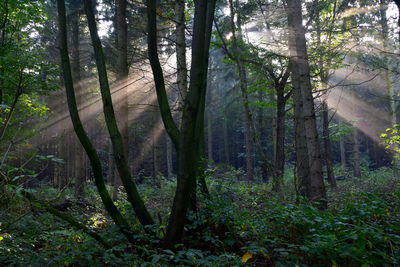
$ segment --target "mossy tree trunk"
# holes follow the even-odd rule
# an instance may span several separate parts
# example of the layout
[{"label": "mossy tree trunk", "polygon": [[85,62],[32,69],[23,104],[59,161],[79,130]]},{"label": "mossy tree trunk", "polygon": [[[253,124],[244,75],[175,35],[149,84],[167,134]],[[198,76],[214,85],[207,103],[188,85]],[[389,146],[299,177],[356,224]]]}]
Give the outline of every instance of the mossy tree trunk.
[{"label": "mossy tree trunk", "polygon": [[163,73],[158,56],[157,43],[156,0],[147,0],[148,27],[148,47],[149,57],[153,73],[160,110],[165,128],[177,150],[178,157],[177,170],[177,187],[169,220],[166,235],[164,241],[164,245],[169,248],[174,248],[174,245],[181,241],[188,209],[195,190],[198,172],[197,168],[200,158],[200,140],[204,135],[204,112],[208,59],[208,53],[211,35],[211,30],[215,7],[215,0],[204,1],[200,0],[195,1],[195,5],[192,46],[192,58],[190,74],[190,83],[183,107],[181,123],[181,129],[179,130],[173,121],[166,93]]},{"label": "mossy tree trunk", "polygon": [[116,166],[124,187],[126,191],[128,200],[131,204],[141,224],[145,226],[154,224],[153,220],[144,204],[143,200],[139,194],[130,172],[127,161],[126,151],[124,147],[124,141],[117,125],[115,114],[112,102],[108,78],[103,51],[100,39],[98,33],[92,4],[92,0],[84,0],[85,13],[86,13],[91,38],[94,50],[102,98],[103,110],[107,127],[111,140]]},{"label": "mossy tree trunk", "polygon": [[67,33],[66,24],[65,0],[57,0],[60,41],[60,48],[61,62],[67,98],[68,107],[75,132],[77,136],[88,156],[92,167],[96,186],[104,206],[108,213],[120,230],[131,243],[135,242],[129,229],[129,225],[114,204],[106,188],[103,175],[101,162],[97,152],[89,139],[81,121],[78,111],[75,95],[74,83],[73,82],[71,68],[68,51]]}]

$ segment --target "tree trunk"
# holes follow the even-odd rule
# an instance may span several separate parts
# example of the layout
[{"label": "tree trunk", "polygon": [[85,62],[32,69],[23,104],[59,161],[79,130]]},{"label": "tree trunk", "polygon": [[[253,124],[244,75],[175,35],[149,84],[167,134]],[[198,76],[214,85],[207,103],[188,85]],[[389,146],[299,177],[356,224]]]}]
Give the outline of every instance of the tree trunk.
[{"label": "tree trunk", "polygon": [[277,88],[277,97],[276,120],[276,132],[275,137],[276,135],[275,149],[276,153],[275,154],[275,160],[274,165],[275,171],[273,179],[273,184],[272,189],[276,192],[281,192],[282,190],[283,177],[284,173],[285,155],[284,147],[285,143],[285,110],[286,102],[284,94],[284,87]]},{"label": "tree trunk", "polygon": [[[72,22],[71,20],[72,29],[71,33],[72,42],[71,57],[72,77],[74,81],[75,85],[75,89],[77,93],[77,99],[78,111],[85,101],[85,97],[84,88],[81,84],[81,75],[80,52],[80,36],[79,32],[80,24],[80,4],[76,2],[73,6],[74,10],[71,16]],[[75,178],[75,191],[78,198],[84,198],[84,185],[86,176],[84,163],[85,157],[83,147],[79,144],[79,140],[77,138],[73,138],[73,142],[72,145],[74,149],[74,155],[73,159],[75,163],[74,180]]]},{"label": "tree trunk", "polygon": [[223,134],[224,152],[224,163],[229,164],[230,164],[230,153],[228,135],[227,117],[226,111],[224,116],[222,125],[223,129]]},{"label": "tree trunk", "polygon": [[[302,9],[300,0],[287,0],[287,4],[286,8],[288,20],[289,32],[289,47],[291,59],[291,74],[294,93],[295,109],[295,116],[297,127],[296,135],[301,135],[296,137],[296,142],[305,141],[307,152],[306,158],[308,163],[306,165],[302,158],[297,164],[297,167],[305,165],[307,171],[308,175],[304,176],[306,172],[302,171],[298,172],[299,177],[302,182],[303,194],[313,200],[320,201],[321,207],[325,207],[326,194],[324,185],[322,168],[320,151],[312,91],[310,76],[310,71],[307,53],[307,49],[305,35],[305,30],[302,24]],[[299,157],[299,150],[297,157]],[[305,134],[301,133],[302,130]]]},{"label": "tree trunk", "polygon": [[[398,16],[397,27],[398,25],[398,44],[400,44],[400,16]],[[394,0],[395,3],[397,7],[399,15],[400,13],[400,0]]]},{"label": "tree trunk", "polygon": [[[0,24],[1,38],[0,47],[4,47],[7,41],[6,38],[7,40],[6,34],[7,36],[7,29],[9,17],[9,12],[10,10],[8,6],[8,1],[5,1],[3,9],[4,11],[3,16],[3,20],[1,26]],[[5,71],[3,66],[0,66],[0,104],[3,104],[3,90],[4,90],[3,86],[4,80],[3,81],[4,73]]]},{"label": "tree trunk", "polygon": [[208,159],[211,163],[212,162],[214,161],[213,156],[213,138],[212,121],[212,116],[210,111],[209,109],[207,116],[207,151]]},{"label": "tree trunk", "polygon": [[127,31],[126,12],[127,4],[127,0],[116,0],[116,18],[115,22],[116,22],[115,28],[117,32],[117,79],[119,80],[127,78],[129,72],[128,65],[128,52],[127,45],[128,47]]},{"label": "tree trunk", "polygon": [[[19,98],[20,97],[22,93],[22,89],[19,85],[16,91],[13,102],[11,105],[10,109],[4,121],[1,129],[0,130],[0,141],[2,140],[5,134],[7,128],[11,120],[13,114],[16,108]],[[20,83],[22,82],[22,78],[21,77]]]},{"label": "tree trunk", "polygon": [[185,28],[185,0],[176,0],[175,3],[175,13],[176,35],[176,49],[177,71],[177,80],[178,90],[181,95],[182,102],[180,106],[183,107],[183,102],[186,98],[188,86],[187,75],[188,71],[187,68],[186,51]]},{"label": "tree trunk", "polygon": [[75,132],[86,152],[90,160],[95,179],[95,183],[102,201],[108,213],[120,230],[131,243],[135,242],[129,229],[129,225],[115,206],[106,188],[103,176],[101,162],[96,150],[93,146],[84,129],[80,119],[75,97],[74,86],[68,53],[65,6],[65,0],[57,0],[60,37],[60,48],[61,62],[64,80],[67,96],[68,107]]},{"label": "tree trunk", "polygon": [[131,204],[141,224],[145,226],[153,224],[153,220],[145,206],[143,200],[139,194],[130,172],[127,162],[123,139],[117,125],[113,106],[111,96],[105,62],[104,56],[100,39],[98,33],[91,0],[84,0],[85,10],[92,42],[95,54],[97,68],[103,105],[103,110],[107,127],[111,138],[116,166],[120,177],[126,191],[128,200]]},{"label": "tree trunk", "polygon": [[195,1],[194,23],[193,28],[192,51],[192,62],[190,74],[190,86],[183,106],[181,128],[180,133],[171,118],[169,105],[167,101],[163,74],[158,57],[157,46],[156,0],[148,0],[147,4],[148,16],[148,25],[149,31],[148,36],[149,56],[155,82],[158,101],[165,126],[169,135],[178,149],[178,162],[177,187],[174,198],[166,234],[164,241],[164,245],[169,248],[174,248],[174,245],[181,242],[183,232],[186,219],[186,215],[196,186],[196,177],[198,173],[197,169],[200,157],[200,146],[201,138],[205,138],[201,130],[204,126],[204,108],[208,62],[208,53],[211,35],[211,30],[215,7],[215,1]]},{"label": "tree trunk", "polygon": [[[319,57],[319,75],[321,84],[325,91],[322,97],[322,120],[323,136],[324,154],[323,154],[326,167],[327,174],[327,178],[330,185],[334,188],[336,187],[336,180],[334,174],[332,158],[332,150],[330,137],[329,126],[329,110],[327,102],[328,94],[327,89],[328,91],[329,74],[332,59],[330,57],[326,60],[324,60],[324,55],[322,52]],[[320,14],[319,9],[316,14],[317,18],[316,20],[317,44],[318,46],[322,47],[321,29]],[[330,23],[332,27],[335,23],[336,13],[336,3],[335,3],[332,11],[333,15]],[[327,48],[331,50],[332,40],[332,36],[329,31],[327,38]]]},{"label": "tree trunk", "polygon": [[[340,147],[340,151],[341,165],[343,170],[345,170],[347,169],[346,160],[346,154],[345,141],[345,137],[341,135],[339,143]],[[338,118],[339,122],[339,127],[341,128],[343,124],[343,120],[340,117]]]},{"label": "tree trunk", "polygon": [[[154,184],[159,188],[161,188],[161,183],[160,176],[161,172],[160,159],[160,150],[159,146],[160,142],[159,137],[154,134],[151,138],[152,143],[153,165],[153,174]],[[153,126],[156,130],[155,131],[156,133],[161,132],[160,126],[161,128],[162,126],[160,120],[159,122],[158,114],[154,113],[156,114],[153,114]]]},{"label": "tree trunk", "polygon": [[[239,76],[239,85],[241,92],[242,99],[244,111],[245,127],[245,136],[246,158],[246,177],[249,182],[254,180],[254,135],[252,124],[252,115],[249,104],[249,98],[247,90],[248,83],[246,70],[240,54],[240,50],[238,42],[242,42],[242,35],[240,30],[241,26],[239,13],[237,14],[233,4],[233,0],[229,0],[230,12],[230,20],[232,32],[233,48],[233,54],[234,54]],[[236,36],[235,13],[237,16],[237,21],[239,32]]]},{"label": "tree trunk", "polygon": [[[123,148],[126,158],[129,159],[129,108],[128,79],[129,70],[128,63],[128,50],[127,27],[126,16],[127,0],[116,0],[116,17],[114,21],[115,23],[117,48],[116,75],[116,88],[114,95],[118,101],[112,102],[116,108],[117,121],[123,141]],[[121,178],[114,176],[114,189],[118,188],[121,184]],[[113,190],[113,198],[117,199],[118,190]]]},{"label": "tree trunk", "polygon": [[113,155],[112,145],[110,141],[108,151],[109,158],[108,156],[108,180],[112,185],[113,186],[112,197],[113,201],[116,201],[118,198],[118,194],[120,183],[117,182],[119,181],[116,181],[118,178],[115,171],[115,163]]},{"label": "tree trunk", "polygon": [[360,147],[359,136],[357,127],[355,127],[353,131],[353,175],[356,177],[361,177],[360,160],[360,150],[359,152]]},{"label": "tree trunk", "polygon": [[330,138],[329,125],[329,117],[327,101],[326,99],[323,99],[322,106],[322,117],[323,131],[324,151],[327,174],[328,181],[333,188],[337,187],[333,169],[332,152],[332,147]]},{"label": "tree trunk", "polygon": [[212,109],[210,105],[211,105],[212,99],[211,82],[212,78],[211,70],[209,70],[209,75],[207,83],[207,102],[209,106],[207,114],[207,151],[208,159],[210,162],[214,162],[213,155],[213,130],[212,126],[213,122],[212,117]]},{"label": "tree trunk", "polygon": [[170,139],[168,135],[167,134],[165,135],[166,141],[166,154],[167,160],[166,158],[167,164],[167,172],[168,178],[172,178],[173,174],[172,156],[172,144]]}]

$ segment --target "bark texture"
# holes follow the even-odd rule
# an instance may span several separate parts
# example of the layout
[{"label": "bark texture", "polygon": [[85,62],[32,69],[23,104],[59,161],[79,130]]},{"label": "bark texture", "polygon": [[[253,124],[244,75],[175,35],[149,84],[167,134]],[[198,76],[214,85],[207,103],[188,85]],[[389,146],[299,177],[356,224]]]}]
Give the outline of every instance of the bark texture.
[{"label": "bark texture", "polygon": [[93,172],[96,186],[104,206],[108,213],[120,230],[130,242],[134,243],[135,242],[129,229],[129,225],[115,206],[106,188],[103,175],[101,162],[96,150],[89,139],[79,116],[75,95],[74,85],[72,77],[71,66],[68,53],[67,32],[66,25],[65,4],[65,0],[57,0],[59,29],[60,35],[60,52],[64,81],[67,97],[68,107],[75,132],[86,152],[89,158]]},{"label": "bark texture", "polygon": [[322,106],[322,114],[323,134],[323,138],[325,162],[326,165],[327,177],[329,183],[332,187],[336,187],[337,185],[336,183],[336,179],[334,175],[333,164],[332,155],[333,155],[332,151],[332,147],[330,138],[329,123],[329,111],[326,99],[323,99]]},{"label": "bark texture", "polygon": [[[116,73],[116,79],[117,88],[114,93],[115,100],[113,103],[116,108],[117,121],[123,141],[125,157],[129,159],[129,112],[128,78],[129,71],[128,62],[128,35],[126,18],[127,0],[116,0],[116,15],[115,22],[117,50]],[[121,186],[121,178],[113,175],[113,183],[114,187],[113,194],[113,199],[116,200],[118,196],[118,187]]]},{"label": "bark texture", "polygon": [[[85,94],[83,91],[84,89],[81,85],[81,75],[80,52],[80,12],[81,4],[78,2],[73,2],[73,8],[71,16],[71,29],[72,49],[71,57],[72,77],[75,85],[75,89],[77,93],[77,101],[78,109],[84,104],[85,100]],[[78,198],[84,197],[85,170],[85,164],[84,166],[85,158],[84,151],[78,140],[74,137],[72,145],[74,149],[74,155],[73,160],[75,161],[74,165],[74,169],[75,189]]]},{"label": "bark texture", "polygon": [[84,0],[84,4],[90,32],[90,34],[95,54],[96,64],[98,73],[103,105],[103,110],[108,131],[109,132],[113,148],[114,157],[117,169],[127,194],[128,200],[131,204],[141,224],[145,226],[153,224],[153,220],[144,204],[143,200],[139,194],[130,172],[127,162],[127,159],[124,147],[123,139],[117,125],[114,109],[113,107],[104,56],[100,39],[98,35],[97,27],[94,14],[91,0]]},{"label": "bark texture", "polygon": [[302,23],[302,9],[300,0],[287,0],[286,10],[288,19],[289,33],[289,45],[291,65],[291,72],[292,82],[294,89],[293,93],[295,104],[296,140],[296,145],[298,176],[300,180],[301,194],[313,200],[325,202],[326,195],[323,178],[320,149],[316,121],[312,91],[310,76],[310,71],[307,53],[307,48],[305,36],[305,30]]},{"label": "bark texture", "polygon": [[186,219],[186,215],[193,195],[195,191],[198,171],[197,169],[200,158],[200,138],[203,138],[204,134],[202,130],[204,126],[204,110],[208,61],[208,53],[211,35],[211,30],[215,7],[215,0],[204,1],[196,0],[195,5],[192,46],[192,60],[190,74],[190,83],[182,112],[181,128],[179,132],[172,118],[166,95],[163,73],[159,61],[157,47],[157,35],[156,4],[156,0],[147,0],[148,27],[148,47],[149,57],[153,73],[161,113],[167,132],[178,151],[177,176],[177,187],[164,241],[164,245],[169,248],[174,248],[174,245],[181,241]]},{"label": "bark texture", "polygon": [[[341,165],[343,170],[345,170],[347,169],[346,158],[346,152],[345,141],[345,137],[341,135],[339,143],[340,147],[340,151]],[[339,123],[340,127],[343,125],[343,121],[340,117],[339,119]]]}]

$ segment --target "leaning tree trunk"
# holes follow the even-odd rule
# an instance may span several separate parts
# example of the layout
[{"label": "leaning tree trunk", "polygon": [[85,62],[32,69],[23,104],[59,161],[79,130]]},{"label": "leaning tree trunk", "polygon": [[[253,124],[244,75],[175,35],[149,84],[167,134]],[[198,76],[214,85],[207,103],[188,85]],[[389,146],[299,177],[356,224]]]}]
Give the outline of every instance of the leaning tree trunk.
[{"label": "leaning tree trunk", "polygon": [[[323,206],[327,205],[323,203],[326,198],[326,194],[324,185],[318,134],[316,125],[316,121],[310,76],[310,71],[307,52],[307,48],[305,34],[305,30],[302,24],[302,9],[300,0],[287,0],[287,4],[286,8],[288,20],[289,32],[289,45],[291,65],[291,74],[294,93],[295,109],[295,114],[296,124],[304,131],[305,136],[298,131],[295,133],[302,135],[302,138],[297,137],[295,142],[305,141],[307,152],[306,158],[308,163],[305,166],[308,171],[308,177],[299,177],[304,184],[302,184],[304,195],[312,200],[320,201]],[[303,162],[302,159],[297,165],[298,169]],[[305,174],[301,172],[299,176]]]},{"label": "leaning tree trunk", "polygon": [[9,111],[6,117],[0,130],[0,141],[2,140],[5,134],[7,128],[11,120],[13,114],[16,108],[19,98],[20,97],[22,93],[22,89],[21,85],[22,81],[22,75],[20,78],[20,81],[17,89],[12,103]]},{"label": "leaning tree trunk", "polygon": [[139,194],[130,172],[127,162],[123,139],[117,125],[113,106],[111,96],[103,51],[100,39],[98,35],[97,27],[94,15],[94,11],[91,0],[84,0],[84,5],[94,50],[98,74],[99,78],[101,95],[102,95],[103,109],[106,123],[113,147],[114,157],[119,175],[126,191],[128,200],[131,204],[140,222],[144,226],[153,224],[153,220],[144,204],[143,200]]},{"label": "leaning tree trunk", "polygon": [[61,61],[69,111],[75,132],[86,152],[89,158],[95,179],[95,183],[104,206],[108,213],[120,230],[131,243],[135,242],[129,229],[129,225],[114,204],[107,190],[104,180],[101,161],[96,151],[87,135],[80,118],[77,106],[75,95],[74,85],[72,77],[71,68],[68,52],[67,31],[66,27],[65,0],[57,0],[58,14],[60,38],[60,49]]}]

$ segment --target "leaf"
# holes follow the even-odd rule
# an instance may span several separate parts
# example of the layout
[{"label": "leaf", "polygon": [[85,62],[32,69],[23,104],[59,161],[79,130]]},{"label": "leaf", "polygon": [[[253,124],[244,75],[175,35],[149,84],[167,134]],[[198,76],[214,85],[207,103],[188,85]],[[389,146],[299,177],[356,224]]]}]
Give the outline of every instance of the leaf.
[{"label": "leaf", "polygon": [[254,256],[253,255],[253,254],[249,252],[246,252],[242,257],[242,262],[245,263]]},{"label": "leaf", "polygon": [[9,108],[11,107],[9,106],[4,104],[0,104],[0,108],[10,109]]}]

